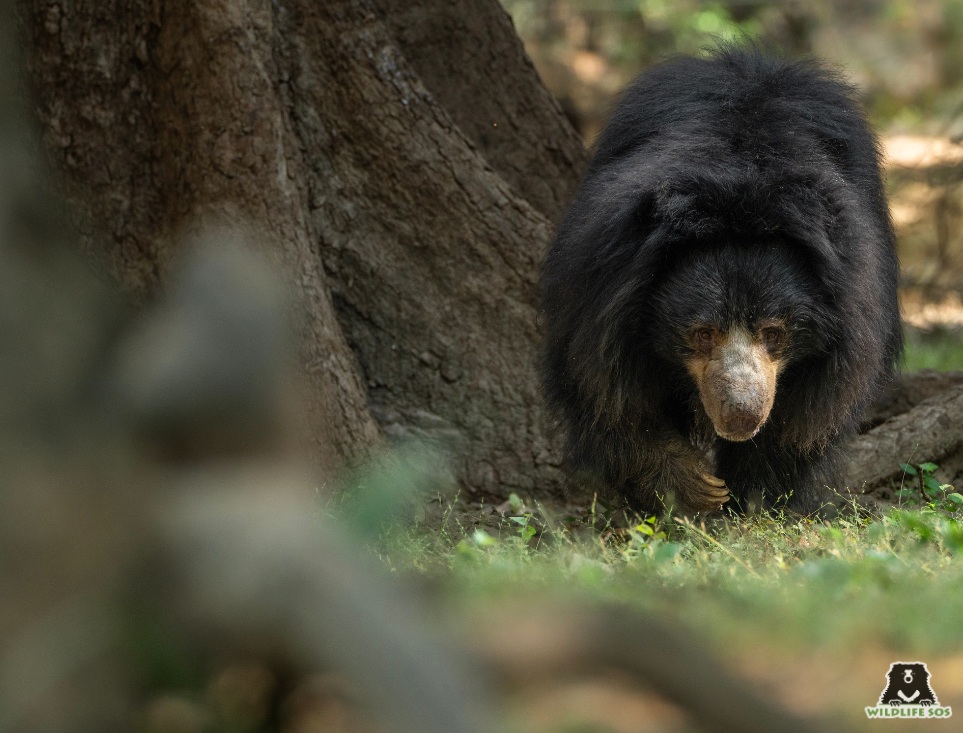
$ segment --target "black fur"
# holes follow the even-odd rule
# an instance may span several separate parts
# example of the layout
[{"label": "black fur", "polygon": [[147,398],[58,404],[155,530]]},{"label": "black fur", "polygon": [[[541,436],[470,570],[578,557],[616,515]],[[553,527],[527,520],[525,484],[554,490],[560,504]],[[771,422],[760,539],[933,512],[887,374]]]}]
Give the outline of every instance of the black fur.
[{"label": "black fur", "polygon": [[[841,441],[852,434],[866,405],[891,376],[903,348],[897,301],[898,261],[882,180],[878,144],[848,86],[816,62],[789,63],[751,50],[725,48],[706,58],[677,57],[644,73],[629,87],[602,134],[578,192],[550,250],[542,274],[542,315],[546,338],[541,371],[547,399],[567,433],[566,455],[570,468],[617,492],[639,511],[658,511],[661,497],[674,496],[684,508],[701,471],[725,479],[737,506],[760,489],[768,507],[787,499],[789,509],[807,513],[818,508],[823,486],[836,484],[836,459]],[[773,411],[756,438],[740,443],[718,440],[708,424],[692,379],[683,367],[686,331],[694,322],[752,325],[772,315],[789,322],[788,366],[779,377]],[[714,453],[715,467],[704,460]]]}]

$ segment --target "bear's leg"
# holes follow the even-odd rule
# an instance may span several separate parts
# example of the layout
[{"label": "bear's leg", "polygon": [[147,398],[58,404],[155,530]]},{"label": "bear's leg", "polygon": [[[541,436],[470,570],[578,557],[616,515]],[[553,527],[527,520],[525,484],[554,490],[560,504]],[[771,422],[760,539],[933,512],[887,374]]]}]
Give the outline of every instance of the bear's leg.
[{"label": "bear's leg", "polygon": [[832,444],[821,450],[797,451],[758,436],[753,440],[739,442],[719,441],[716,448],[717,474],[727,482],[732,499],[729,504],[731,509],[744,512],[760,495],[764,509],[783,509],[808,516],[817,513],[823,505],[827,486],[836,486],[836,445]]},{"label": "bear's leg", "polygon": [[655,494],[660,502],[683,514],[689,514],[706,511],[718,511],[729,499],[728,489],[723,480],[712,474],[710,468],[700,453],[692,448],[687,442],[680,438],[654,444],[649,443],[641,456],[640,470],[625,487],[625,495],[633,509],[633,496]]},{"label": "bear's leg", "polygon": [[712,474],[711,469],[702,454],[681,436],[669,431],[658,431],[653,429],[637,435],[593,434],[572,457],[576,466],[601,477],[606,485],[615,489],[634,511],[644,514],[658,514],[669,506],[685,514],[719,510],[730,497],[723,481]]}]

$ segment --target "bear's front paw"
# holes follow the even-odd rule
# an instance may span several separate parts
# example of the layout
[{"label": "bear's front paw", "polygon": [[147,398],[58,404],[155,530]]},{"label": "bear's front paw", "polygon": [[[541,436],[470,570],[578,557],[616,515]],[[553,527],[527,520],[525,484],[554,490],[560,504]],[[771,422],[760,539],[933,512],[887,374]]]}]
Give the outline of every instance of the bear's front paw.
[{"label": "bear's front paw", "polygon": [[935,703],[933,701],[923,699],[925,700],[921,700],[919,704],[925,707],[931,706]]},{"label": "bear's front paw", "polygon": [[686,494],[683,510],[690,512],[711,511],[718,511],[730,498],[729,492],[724,480],[707,473],[699,473],[698,482],[693,486],[693,490]]},{"label": "bear's front paw", "polygon": [[902,703],[898,700],[894,699],[889,701],[889,705],[895,707],[900,705]]}]

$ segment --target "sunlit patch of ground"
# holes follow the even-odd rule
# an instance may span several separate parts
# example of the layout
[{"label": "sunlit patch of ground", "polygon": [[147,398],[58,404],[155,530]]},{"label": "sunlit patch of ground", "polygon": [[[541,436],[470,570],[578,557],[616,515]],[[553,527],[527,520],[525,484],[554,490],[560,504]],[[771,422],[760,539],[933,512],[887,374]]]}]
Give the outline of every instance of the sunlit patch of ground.
[{"label": "sunlit patch of ground", "polygon": [[[886,683],[886,674],[890,663],[901,660],[905,653],[870,646],[861,650],[859,654],[842,656],[826,649],[811,651],[797,649],[790,653],[785,650],[757,647],[733,649],[725,656],[732,670],[744,676],[758,692],[804,717],[817,718],[828,716],[854,731],[875,731],[881,723],[867,719],[863,708],[875,705]],[[695,730],[684,713],[638,683],[618,676],[612,676],[554,685],[551,679],[541,688],[513,694],[508,709],[509,716],[521,729],[541,732],[578,731],[604,731],[614,733],[671,733]],[[941,705],[953,707],[954,717],[949,720],[900,721],[899,731],[958,730],[956,718],[963,710],[961,687],[963,658],[958,656],[922,658],[932,675],[931,682]]]},{"label": "sunlit patch of ground", "polygon": [[[913,135],[892,135],[883,139],[890,207],[896,227],[904,280],[906,284],[940,290],[963,290],[963,146],[948,137]],[[930,313],[926,318],[943,317],[938,313]],[[942,306],[937,309],[945,315],[946,308]]]},{"label": "sunlit patch of ground", "polygon": [[933,207],[939,193],[931,186],[921,182],[906,182],[891,194],[890,208],[894,223],[898,231],[921,223],[927,211]]},{"label": "sunlit patch of ground", "polygon": [[950,329],[963,329],[963,296],[958,292],[951,292],[936,296],[925,293],[918,289],[905,288],[901,294],[901,313],[904,322],[916,328],[923,329],[945,328]]},{"label": "sunlit patch of ground", "polygon": [[958,165],[963,164],[963,145],[947,138],[931,136],[899,134],[884,137],[883,146],[887,167],[916,168],[926,168],[935,166]]}]

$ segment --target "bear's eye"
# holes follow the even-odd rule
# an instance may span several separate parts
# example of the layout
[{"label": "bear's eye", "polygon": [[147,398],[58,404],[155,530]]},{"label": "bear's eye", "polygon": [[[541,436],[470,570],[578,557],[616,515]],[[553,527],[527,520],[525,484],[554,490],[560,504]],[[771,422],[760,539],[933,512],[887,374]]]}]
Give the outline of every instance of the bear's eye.
[{"label": "bear's eye", "polygon": [[762,340],[767,349],[772,350],[779,350],[785,345],[786,337],[786,332],[784,328],[777,326],[769,326],[761,329],[760,334]]},{"label": "bear's eye", "polygon": [[701,350],[711,350],[714,343],[714,333],[713,329],[707,327],[696,329],[692,334],[692,339],[695,347]]}]

